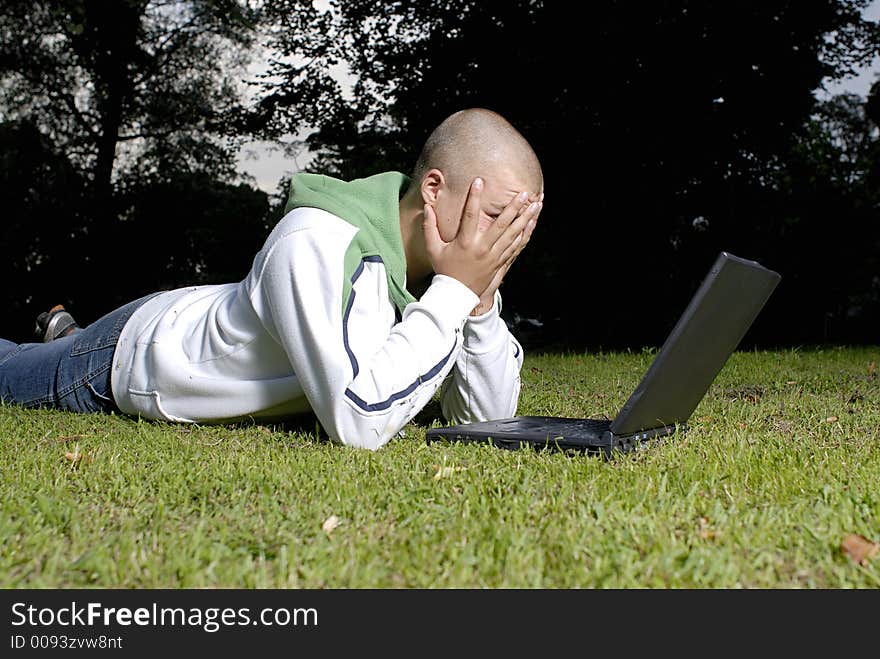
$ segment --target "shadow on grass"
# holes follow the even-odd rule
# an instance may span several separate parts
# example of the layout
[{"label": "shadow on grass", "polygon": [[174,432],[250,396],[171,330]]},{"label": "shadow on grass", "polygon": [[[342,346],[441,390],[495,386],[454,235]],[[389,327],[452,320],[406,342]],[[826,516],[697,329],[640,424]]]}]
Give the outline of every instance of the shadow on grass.
[{"label": "shadow on grass", "polygon": [[289,418],[274,420],[249,419],[223,424],[223,428],[230,431],[240,430],[245,432],[254,430],[271,435],[274,439],[287,445],[326,444],[331,443],[328,435],[323,429],[314,413],[307,412]]},{"label": "shadow on grass", "polygon": [[416,425],[426,427],[431,427],[436,424],[445,425],[446,421],[443,416],[441,406],[439,400],[433,400],[426,405],[420,412],[415,415],[411,422]]},{"label": "shadow on grass", "polygon": [[[288,444],[293,440],[293,445],[318,444],[332,444],[329,436],[323,428],[314,413],[306,412],[296,416],[272,421],[252,419],[223,424],[222,427],[231,431],[236,430],[247,431],[255,429],[259,431],[277,436],[278,441]],[[411,420],[412,424],[425,428],[446,424],[439,401],[432,401]],[[193,428],[185,427],[188,432]]]}]

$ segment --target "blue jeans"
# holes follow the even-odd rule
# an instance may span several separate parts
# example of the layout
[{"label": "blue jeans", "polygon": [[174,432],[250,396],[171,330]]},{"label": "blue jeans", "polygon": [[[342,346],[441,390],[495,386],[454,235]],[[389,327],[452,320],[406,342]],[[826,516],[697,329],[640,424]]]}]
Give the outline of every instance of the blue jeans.
[{"label": "blue jeans", "polygon": [[76,412],[118,412],[111,389],[111,369],[115,348],[123,327],[134,311],[158,292],[124,305],[84,328],[74,330],[70,335],[45,343],[28,343],[18,344],[0,338],[0,401],[31,408],[40,407],[56,408]]}]

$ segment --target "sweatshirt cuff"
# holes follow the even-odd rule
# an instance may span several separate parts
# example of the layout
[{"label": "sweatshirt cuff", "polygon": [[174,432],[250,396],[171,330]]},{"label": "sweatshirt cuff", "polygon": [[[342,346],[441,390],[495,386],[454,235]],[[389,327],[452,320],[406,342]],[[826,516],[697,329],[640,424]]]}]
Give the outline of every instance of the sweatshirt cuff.
[{"label": "sweatshirt cuff", "polygon": [[454,278],[444,275],[434,275],[431,284],[421,298],[419,302],[430,308],[441,309],[446,316],[457,320],[456,325],[460,328],[468,318],[470,313],[479,302],[479,297],[466,286]]},{"label": "sweatshirt cuff", "polygon": [[468,316],[463,332],[464,344],[464,349],[472,353],[478,353],[491,349],[495,345],[506,341],[508,333],[508,328],[501,318],[500,313],[501,303],[500,292],[496,291],[491,308],[487,311],[477,316]]}]

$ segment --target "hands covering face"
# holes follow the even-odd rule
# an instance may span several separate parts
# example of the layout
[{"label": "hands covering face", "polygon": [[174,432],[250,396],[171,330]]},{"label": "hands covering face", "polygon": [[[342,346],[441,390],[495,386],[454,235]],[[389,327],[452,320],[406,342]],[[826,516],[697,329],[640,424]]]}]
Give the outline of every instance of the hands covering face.
[{"label": "hands covering face", "polygon": [[526,246],[534,230],[543,205],[543,192],[530,203],[528,192],[522,192],[510,201],[494,221],[481,218],[483,183],[479,178],[473,181],[470,187],[457,234],[450,242],[444,241],[440,235],[437,224],[437,217],[432,206],[425,204],[423,228],[427,251],[435,273],[453,277],[467,286],[481,298],[471,315],[478,315],[490,309],[493,303],[495,293],[511,265]]}]

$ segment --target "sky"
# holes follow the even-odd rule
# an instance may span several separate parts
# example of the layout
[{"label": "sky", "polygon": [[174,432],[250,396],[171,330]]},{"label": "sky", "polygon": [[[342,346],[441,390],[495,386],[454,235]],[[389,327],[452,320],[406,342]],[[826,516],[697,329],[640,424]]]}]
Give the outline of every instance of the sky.
[{"label": "sky", "polygon": [[[238,172],[253,177],[253,182],[265,192],[272,193],[276,191],[280,179],[304,168],[311,159],[310,154],[304,152],[295,157],[288,156],[268,142],[252,142],[245,145],[241,150],[238,157]],[[827,84],[816,92],[816,96],[821,99],[845,92],[854,93],[864,97],[880,74],[880,55],[855,75],[843,80]],[[870,20],[880,20],[880,0],[873,0],[866,8],[863,15]],[[346,77],[345,71],[340,69],[335,76],[344,84]],[[251,73],[266,65],[256,62]],[[328,4],[326,0],[316,0],[319,6]],[[305,137],[306,133],[297,137],[301,139]]]},{"label": "sky", "polygon": [[[871,86],[880,74],[880,57],[875,57],[871,64],[863,68],[858,75],[827,86],[826,95],[818,93],[816,97],[823,98],[845,92],[852,92],[865,97]],[[866,18],[875,21],[880,19],[880,0],[873,0],[866,8],[862,15]]]}]

